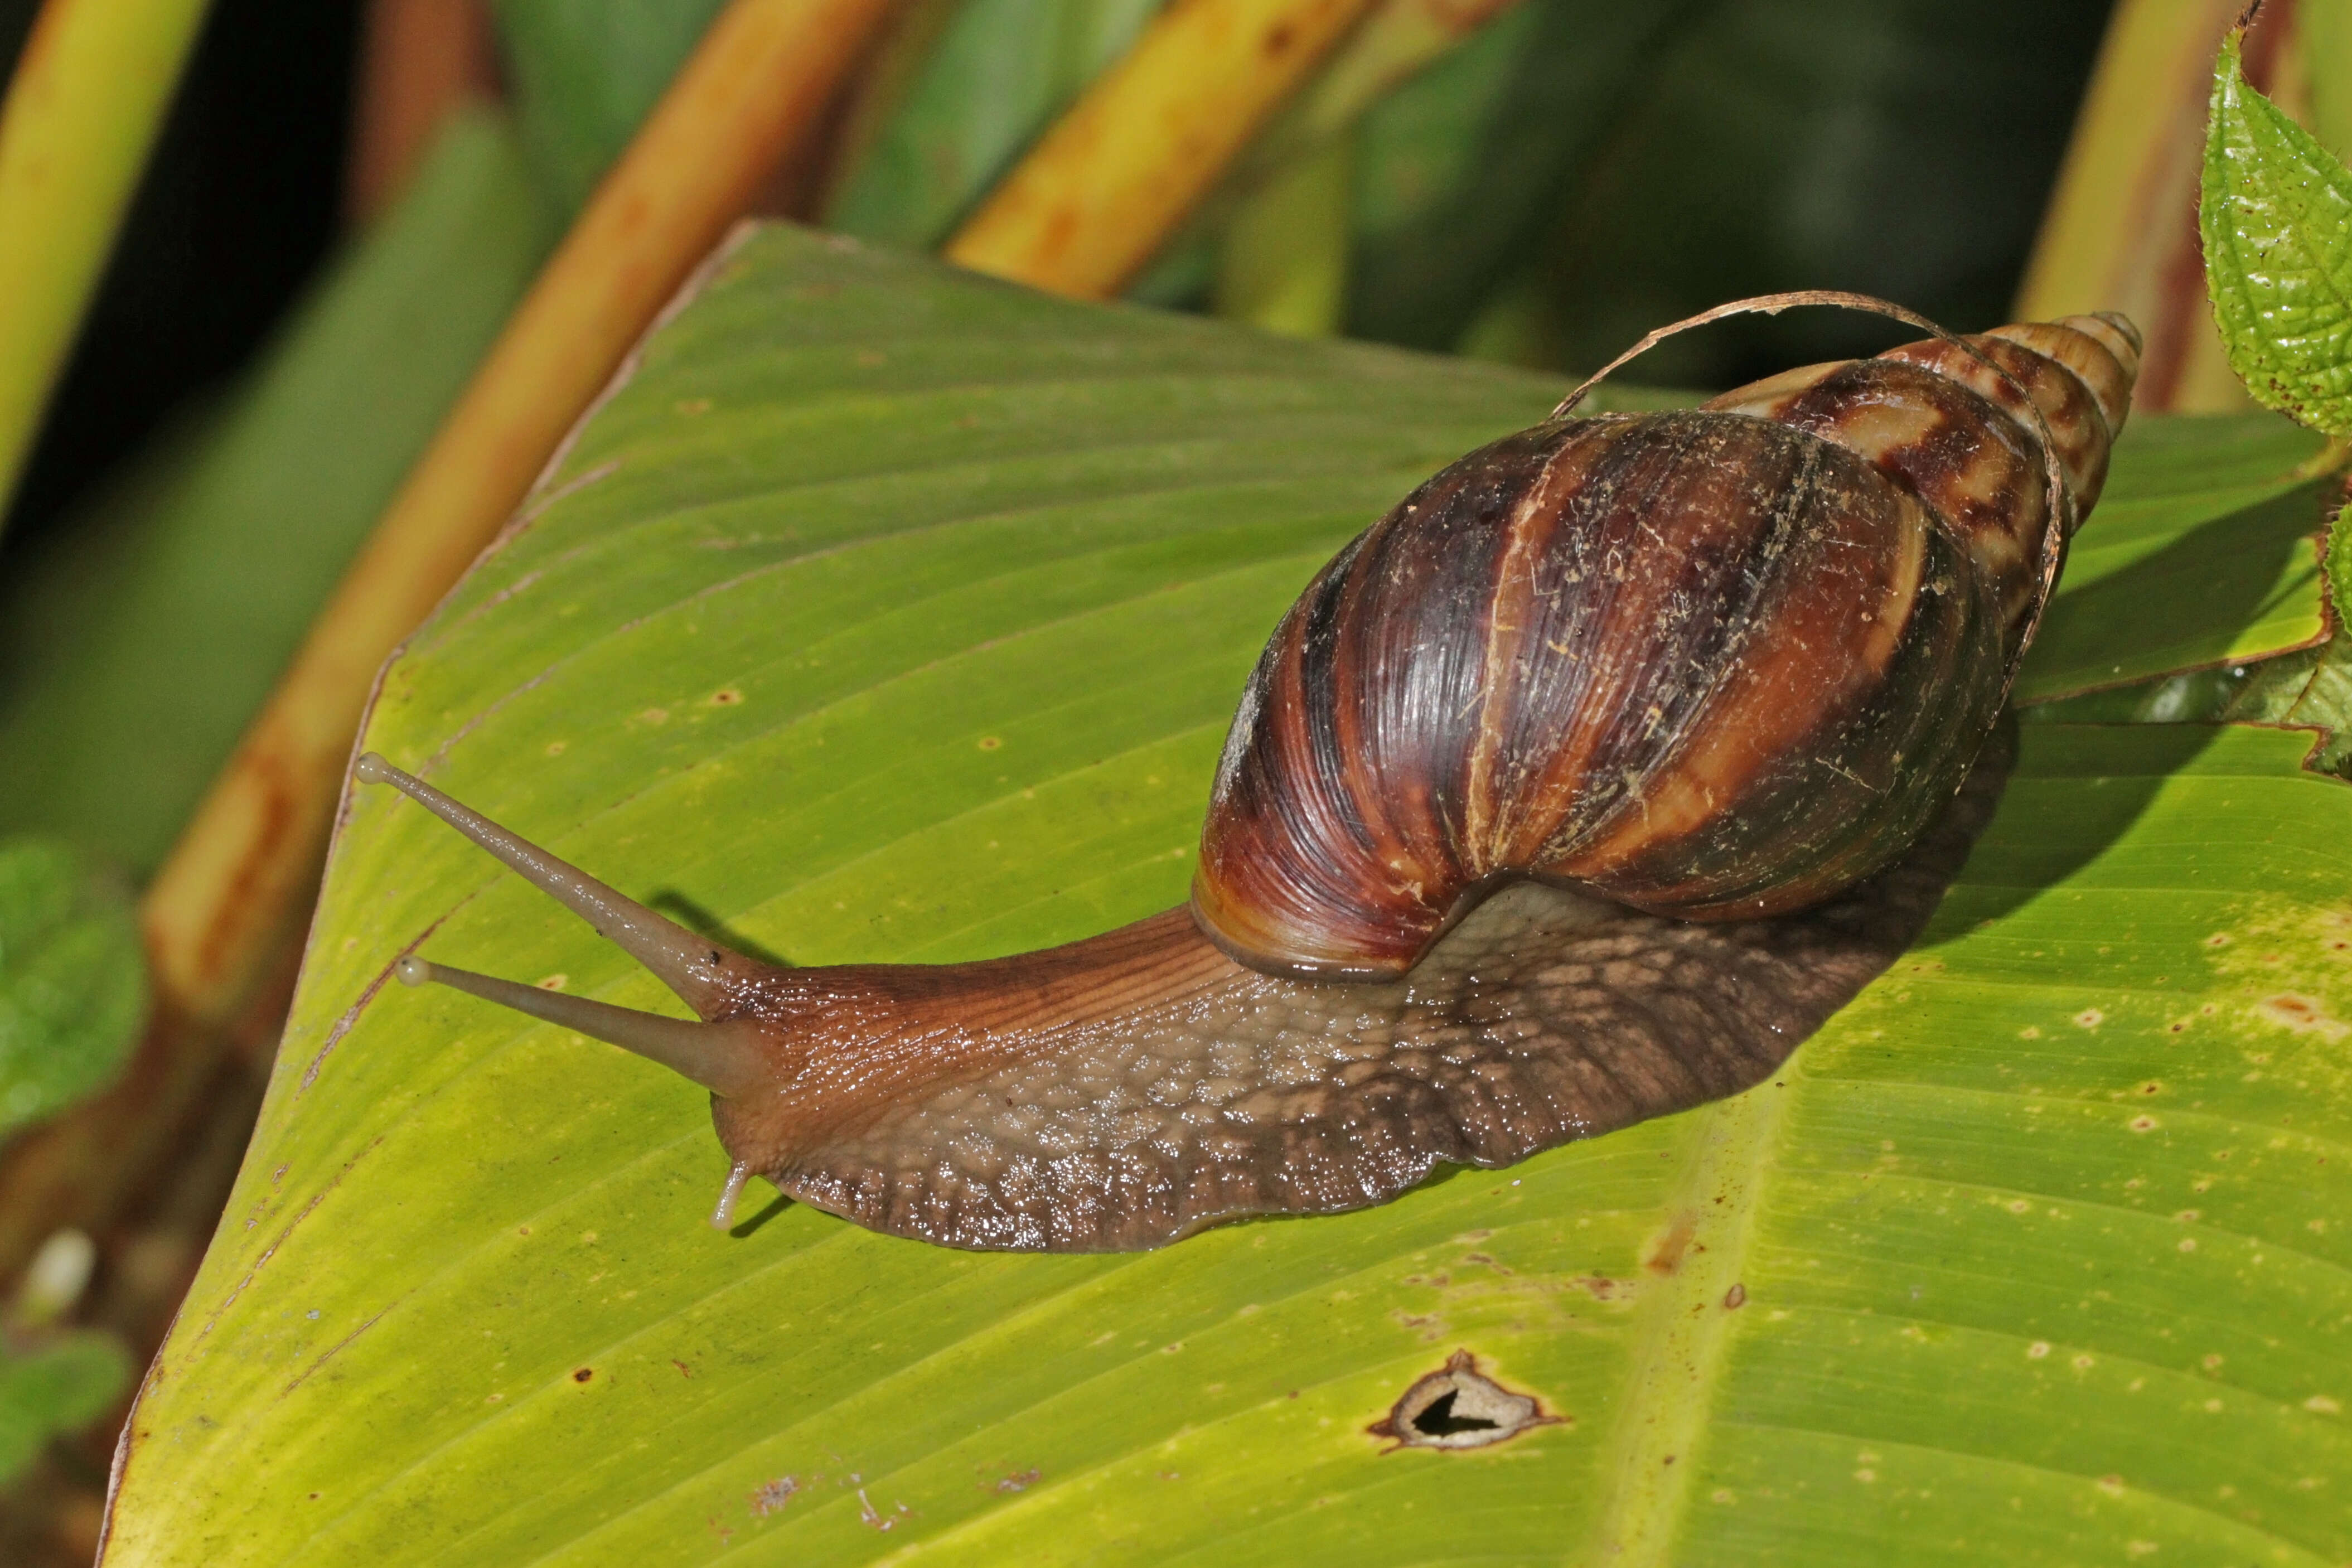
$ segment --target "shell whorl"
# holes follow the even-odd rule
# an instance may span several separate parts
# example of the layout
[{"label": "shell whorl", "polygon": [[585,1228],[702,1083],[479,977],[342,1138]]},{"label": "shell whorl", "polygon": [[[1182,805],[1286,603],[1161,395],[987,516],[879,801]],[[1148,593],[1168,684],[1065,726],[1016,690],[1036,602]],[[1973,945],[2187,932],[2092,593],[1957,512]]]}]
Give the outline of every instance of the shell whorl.
[{"label": "shell whorl", "polygon": [[[1733,390],[1695,411],[1556,419],[1475,451],[1422,486],[1324,568],[1277,628],[1251,678],[1219,766],[1194,889],[1193,918],[1232,956],[1267,971],[1360,977],[1403,973],[1455,918],[1499,882],[1527,876],[1559,880],[1644,910],[1696,919],[1773,915],[1823,900],[1886,864],[1954,791],[1992,725],[2049,588],[2053,521],[2061,542],[2095,501],[2137,371],[2138,336],[2120,316],[2096,315],[1906,345],[1872,359],[1809,366]],[[2044,436],[2063,479],[2060,519],[2051,519]]]}]

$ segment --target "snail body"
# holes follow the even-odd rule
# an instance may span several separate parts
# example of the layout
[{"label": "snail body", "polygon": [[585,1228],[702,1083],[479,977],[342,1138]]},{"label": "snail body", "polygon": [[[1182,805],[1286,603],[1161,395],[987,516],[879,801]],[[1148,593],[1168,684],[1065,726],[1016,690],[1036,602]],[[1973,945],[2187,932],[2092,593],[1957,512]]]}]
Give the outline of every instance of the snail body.
[{"label": "snail body", "polygon": [[370,753],[357,776],[396,784],[587,918],[667,984],[702,1021],[660,1017],[404,957],[402,979],[436,980],[654,1058],[707,1086],[733,1170],[714,1223],[726,1224],[747,1176],[873,1228],[964,1247],[1089,1250],[1153,1247],[1234,1215],[1336,1211],[1386,1200],[1443,1162],[1490,1165],[1746,1088],[1909,944],[1989,811],[2005,763],[1990,736],[2069,534],[2095,500],[2137,369],[2137,337],[2121,318],[2098,315],[1909,345],[1876,358],[1792,370],[1680,413],[1555,418],[1468,455],[1426,482],[1325,567],[1278,626],[1251,677],[1217,771],[1191,904],[1068,946],[976,963],[778,968],[737,955],[629,900]]}]

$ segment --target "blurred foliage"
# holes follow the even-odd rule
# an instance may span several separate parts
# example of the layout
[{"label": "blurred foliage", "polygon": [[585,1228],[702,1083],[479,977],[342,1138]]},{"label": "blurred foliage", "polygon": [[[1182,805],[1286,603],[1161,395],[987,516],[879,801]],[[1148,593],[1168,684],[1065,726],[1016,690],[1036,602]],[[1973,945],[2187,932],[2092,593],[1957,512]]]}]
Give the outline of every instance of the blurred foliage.
[{"label": "blurred foliage", "polygon": [[59,840],[19,837],[0,838],[0,1134],[42,1118],[104,1087],[119,1072],[135,1042],[148,1005],[139,938],[128,888]]},{"label": "blurred foliage", "polygon": [[314,289],[239,391],[150,454],[45,553],[13,576],[0,600],[0,827],[52,831],[144,870],[154,866],[298,643],[311,617],[523,289],[554,232],[502,121],[477,111],[453,121],[410,190]]},{"label": "blurred foliage", "polygon": [[134,1369],[130,1356],[117,1342],[103,1334],[83,1331],[44,1336],[26,1348],[0,1347],[0,1482],[23,1470],[52,1436],[79,1428],[102,1414],[129,1382]]},{"label": "blurred foliage", "polygon": [[724,0],[490,0],[505,54],[522,138],[546,197],[567,216],[578,211],[722,5]]},{"label": "blurred foliage", "polygon": [[[1560,366],[1591,368],[1655,326],[1733,297],[1801,287],[1845,288],[1894,299],[1958,329],[1983,327],[2005,318],[2097,39],[2105,7],[1998,0],[1960,7],[1933,0],[1761,0],[1706,9],[1650,48],[1639,81],[1604,83],[1618,103],[1596,147],[1570,169],[1549,226],[1523,256]],[[1884,325],[1834,313],[1801,312],[1780,318],[1747,317],[1677,339],[1641,363],[1636,378],[1668,384],[1727,385],[1795,363],[1874,351],[1890,341]],[[1570,57],[1578,46],[1571,32],[1553,47]]]},{"label": "blurred foliage", "polygon": [[[344,64],[355,55],[357,13],[365,0],[210,0],[209,13],[63,377],[53,395],[31,468],[5,504],[7,518],[0,535],[0,581],[46,531],[71,527],[94,482],[156,438],[189,397],[205,395],[238,371],[331,250],[341,207],[338,188],[350,106]],[[0,0],[0,58],[10,61],[41,0]]]},{"label": "blurred foliage", "polygon": [[51,1235],[34,1258],[0,1329],[0,1484],[25,1469],[48,1438],[83,1426],[103,1412],[126,1389],[134,1370],[131,1358],[111,1334],[58,1329],[58,1322],[85,1293],[96,1258],[96,1246],[85,1233],[68,1228]]},{"label": "blurred foliage", "polygon": [[[1552,366],[1595,362],[1647,326],[1735,293],[1806,282],[1878,289],[1967,325],[1997,316],[2050,174],[2104,6],[1869,6],[1822,0],[1620,7],[1586,0],[1524,0],[1368,115],[1346,154],[1298,187],[1315,211],[1324,211],[1334,169],[1354,185],[1344,268],[1315,273],[1308,307],[1287,323]],[[0,605],[0,826],[57,831],[142,868],[152,866],[552,238],[549,215],[576,208],[692,45],[718,0],[495,0],[524,158],[493,122],[463,121],[398,213],[320,286],[241,392],[195,412],[85,509],[61,545],[17,572]],[[1150,0],[939,0],[911,13],[829,181],[835,222],[904,244],[932,244],[1149,18]],[[1647,382],[1721,383],[1756,367],[1843,351],[1874,331],[1816,312],[1681,338],[1633,373]],[[1192,234],[1142,294],[1204,303],[1220,238]],[[1228,310],[1267,320],[1263,289],[1227,288]]]},{"label": "blurred foliage", "polygon": [[[1675,40],[1716,9],[1714,0],[1668,0],[1630,7],[1600,0],[1524,0],[1368,115],[1360,128],[1355,203],[1354,284],[1347,324],[1350,334],[1441,351],[1453,348],[1477,315],[1534,262],[1578,178],[1643,98]],[[1512,351],[1486,356],[1556,365],[1563,344],[1531,334]]]},{"label": "blurred foliage", "polygon": [[823,217],[827,227],[918,249],[937,246],[1013,161],[1103,68],[1123,54],[1157,8],[1158,0],[968,0],[940,17],[938,35],[903,86],[903,96],[864,145],[852,147],[854,161],[824,204]]}]

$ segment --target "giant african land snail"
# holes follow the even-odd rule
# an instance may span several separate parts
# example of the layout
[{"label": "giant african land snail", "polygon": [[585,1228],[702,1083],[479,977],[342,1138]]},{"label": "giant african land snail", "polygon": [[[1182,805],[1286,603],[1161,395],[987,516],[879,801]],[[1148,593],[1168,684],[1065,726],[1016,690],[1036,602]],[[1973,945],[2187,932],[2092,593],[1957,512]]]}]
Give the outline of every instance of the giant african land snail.
[{"label": "giant african land snail", "polygon": [[1276,630],[1249,682],[1216,775],[1192,903],[1099,937],[1028,955],[961,964],[773,968],[718,947],[515,837],[371,753],[357,776],[396,784],[589,920],[669,985],[703,1022],[638,1013],[409,958],[401,977],[439,981],[662,1061],[713,1091],[716,1126],[735,1163],[714,1223],[727,1224],[746,1175],[871,1227],[965,1247],[1087,1250],[1154,1246],[1229,1215],[1348,1209],[1388,1199],[1443,1161],[1492,1166],[1756,1082],[1911,941],[1986,814],[2002,763],[1979,758],[2053,580],[2065,537],[2096,498],[2137,366],[2137,333],[2105,314],[1910,344],[1875,358],[1797,369],[1672,414],[1554,418],[1469,455],[1430,479],[1324,568]]}]

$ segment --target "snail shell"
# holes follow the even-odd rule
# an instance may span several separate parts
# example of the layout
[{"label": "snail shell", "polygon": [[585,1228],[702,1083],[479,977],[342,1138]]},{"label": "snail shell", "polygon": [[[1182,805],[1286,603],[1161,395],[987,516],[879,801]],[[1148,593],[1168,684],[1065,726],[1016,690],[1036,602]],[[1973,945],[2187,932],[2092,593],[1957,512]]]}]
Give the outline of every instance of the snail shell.
[{"label": "snail shell", "polygon": [[1696,919],[1763,916],[1804,907],[1869,875],[1914,840],[1983,743],[2041,599],[2042,543],[2051,528],[2037,430],[2010,411],[2030,397],[2052,433],[2076,515],[2095,500],[2137,364],[2135,340],[2117,319],[2008,328],[1972,343],[1991,364],[1940,342],[1772,377],[1689,412],[1555,421],[1475,451],[1434,477],[1323,569],[1280,626],[1251,679],[1216,779],[1193,900],[1203,927],[1230,954],[1255,966],[1343,976],[1397,974],[1498,878],[1551,877],[1636,909]]},{"label": "snail shell", "polygon": [[1685,412],[1553,419],[1468,455],[1425,483],[1324,568],[1277,628],[1249,682],[1216,774],[1192,904],[1067,947],[966,964],[776,968],[734,954],[615,892],[370,753],[357,776],[395,784],[578,911],[667,983],[702,1021],[647,1015],[407,957],[395,967],[412,984],[436,980],[653,1058],[707,1086],[733,1169],[713,1223],[728,1224],[747,1175],[870,1227],[964,1247],[1094,1250],[1156,1246],[1236,1215],[1334,1211],[1384,1201],[1444,1162],[1488,1166],[1740,1089],[1761,1078],[1914,939],[1988,814],[2007,763],[1995,722],[2072,530],[2095,500],[2137,369],[2137,333],[2105,314],[1935,341],[1769,378]]}]

